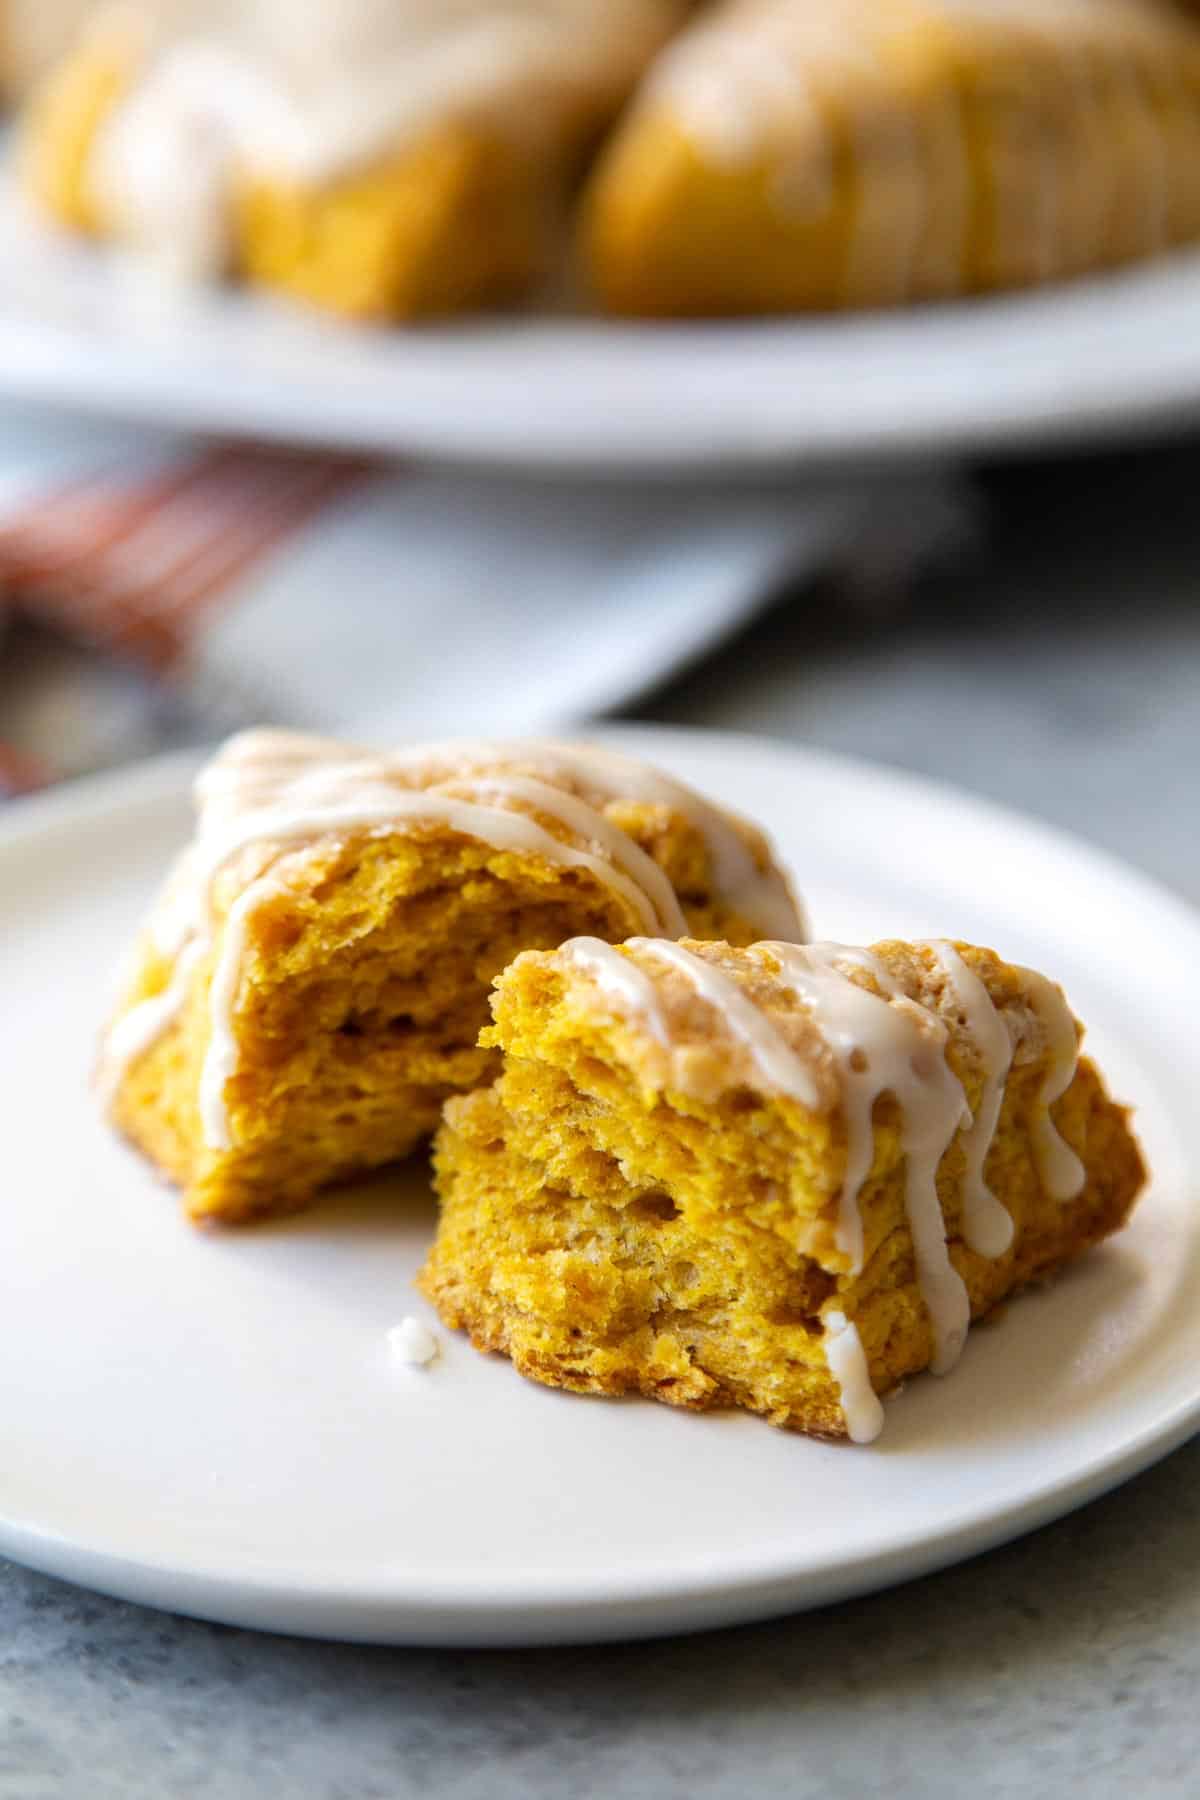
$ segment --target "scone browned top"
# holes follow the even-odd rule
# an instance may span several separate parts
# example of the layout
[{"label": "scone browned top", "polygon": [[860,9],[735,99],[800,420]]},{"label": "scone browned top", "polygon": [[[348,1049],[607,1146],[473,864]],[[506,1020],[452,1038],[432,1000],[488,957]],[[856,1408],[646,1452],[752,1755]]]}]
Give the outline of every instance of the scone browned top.
[{"label": "scone browned top", "polygon": [[254,729],[232,737],[195,781],[196,833],[173,873],[150,925],[160,949],[172,948],[198,926],[210,899],[221,913],[268,869],[324,840],[439,825],[505,849],[533,852],[591,872],[624,901],[633,924],[673,936],[686,934],[688,902],[733,915],[753,932],[801,938],[805,927],[798,905],[762,831],[655,768],[605,748],[547,741],[451,741],[385,753],[306,734]]},{"label": "scone browned top", "polygon": [[[908,1133],[915,1142],[943,1132],[942,1150],[973,1114],[963,1085],[986,1089],[978,1143],[972,1149],[980,1188],[999,1086],[1023,1065],[1042,1064],[1046,1074],[1036,1100],[1035,1152],[1044,1189],[1066,1200],[1083,1184],[1083,1168],[1055,1130],[1049,1111],[1074,1079],[1081,1032],[1058,986],[1034,971],[1002,962],[993,953],[939,939],[925,943],[883,942],[869,950],[835,943],[764,942],[740,949],[725,943],[633,938],[621,947],[579,938],[550,953],[529,952],[519,963],[526,972],[540,966],[586,991],[583,1006],[610,1008],[627,1034],[623,1054],[647,1086],[709,1102],[742,1087],[794,1102],[809,1111],[853,1113],[868,1136],[874,1100],[887,1092],[909,1112]],[[861,1259],[861,1234],[849,1223],[854,1197],[848,1182],[843,1196],[847,1245]],[[965,1239],[993,1236],[1004,1227],[968,1219]],[[505,1010],[504,980],[495,1001],[499,1016]]]}]

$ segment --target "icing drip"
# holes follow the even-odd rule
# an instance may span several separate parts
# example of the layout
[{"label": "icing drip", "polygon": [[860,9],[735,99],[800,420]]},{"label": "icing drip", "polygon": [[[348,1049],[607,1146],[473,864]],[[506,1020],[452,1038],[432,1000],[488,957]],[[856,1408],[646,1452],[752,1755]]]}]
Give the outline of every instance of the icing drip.
[{"label": "icing drip", "polygon": [[629,940],[629,947],[675,968],[702,998],[719,1011],[728,1026],[748,1050],[768,1087],[788,1095],[806,1107],[815,1108],[820,1100],[811,1070],[731,977],[680,944],[637,938]]},{"label": "icing drip", "polygon": [[559,952],[586,973],[597,987],[617,1004],[618,1008],[639,1017],[655,1038],[664,1045],[669,1044],[669,1033],[653,982],[636,963],[602,940],[592,937],[580,937],[566,941]]},{"label": "icing drip", "polygon": [[[236,737],[196,782],[199,824],[195,841],[178,863],[150,926],[159,953],[179,959],[166,991],[132,1008],[109,1031],[102,1068],[102,1084],[110,1098],[133,1059],[146,1052],[179,1014],[198,958],[212,943],[211,895],[215,879],[240,854],[257,848],[265,859],[232,902],[209,992],[211,1034],[200,1079],[200,1111],[205,1142],[216,1149],[232,1147],[224,1091],[238,1064],[235,1018],[248,923],[257,907],[279,888],[271,869],[281,855],[318,839],[358,831],[383,835],[438,822],[497,851],[535,855],[561,866],[586,870],[623,903],[633,923],[650,932],[682,935],[688,927],[672,884],[657,864],[595,805],[544,780],[507,770],[514,761],[592,787],[606,800],[668,796],[706,838],[717,884],[727,871],[738,903],[763,902],[760,916],[779,916],[784,895],[794,927],[802,925],[777,871],[759,871],[732,824],[689,791],[608,753],[554,745],[443,745],[383,756],[286,733],[260,732]],[[554,821],[575,843],[553,833],[541,820]],[[747,870],[726,839],[737,839]]]},{"label": "icing drip", "polygon": [[[946,1028],[931,1014],[900,997],[888,970],[870,954],[827,943],[806,948],[772,943],[766,947],[780,962],[781,977],[809,1008],[837,1062],[841,1076],[847,1134],[846,1167],[839,1207],[838,1244],[860,1269],[864,1250],[860,1194],[874,1159],[873,1109],[880,1096],[891,1093],[902,1111],[901,1139],[905,1155],[905,1202],[919,1284],[929,1315],[934,1339],[933,1373],[948,1373],[961,1355],[971,1317],[966,1288],[950,1260],[936,1178],[942,1157],[969,1112],[961,1085],[945,1061]],[[851,980],[837,964],[848,960],[866,969],[884,991],[883,997]]]},{"label": "icing drip", "polygon": [[949,942],[937,939],[927,945],[947,976],[953,995],[963,1014],[963,1022],[983,1065],[984,1087],[972,1125],[962,1133],[962,1146],[966,1163],[963,1181],[963,1239],[970,1250],[992,1259],[1006,1253],[1013,1240],[1013,1221],[1006,1208],[994,1197],[984,1178],[984,1167],[999,1120],[1006,1078],[1012,1061],[1013,1047],[1011,1037],[985,986]]},{"label": "icing drip", "polygon": [[1047,1035],[1050,1063],[1040,1088],[1029,1124],[1030,1139],[1041,1185],[1047,1196],[1063,1203],[1078,1196],[1086,1182],[1086,1171],[1078,1156],[1059,1134],[1050,1116],[1050,1108],[1064,1095],[1074,1078],[1078,1065],[1078,1036],[1075,1021],[1060,990],[1044,976],[1023,968],[1019,972],[1031,1007]]},{"label": "icing drip", "polygon": [[[873,1108],[880,1095],[893,1093],[902,1112],[902,1140],[906,1162],[906,1207],[921,1291],[929,1313],[935,1346],[932,1369],[947,1373],[960,1356],[969,1323],[969,1302],[963,1282],[950,1261],[936,1179],[942,1157],[969,1111],[962,1088],[945,1061],[946,1030],[939,1020],[899,995],[897,1004],[850,980],[837,965],[846,961],[867,969],[886,992],[896,992],[890,973],[868,953],[831,944],[807,946],[771,943],[760,946],[780,961],[781,977],[808,1008],[838,1066],[847,1136],[846,1164],[839,1206],[838,1243],[856,1272],[862,1265],[864,1242],[859,1196],[874,1159]],[[700,997],[719,1010],[725,1024],[749,1052],[766,1088],[789,1096],[808,1108],[817,1108],[819,1096],[812,1068],[730,976],[679,943],[632,939],[627,947],[676,969]]]},{"label": "icing drip", "polygon": [[872,1386],[867,1358],[857,1327],[839,1311],[829,1311],[824,1316],[826,1362],[839,1390],[839,1395],[849,1437],[855,1443],[870,1443],[880,1435],[884,1421],[883,1407]]}]

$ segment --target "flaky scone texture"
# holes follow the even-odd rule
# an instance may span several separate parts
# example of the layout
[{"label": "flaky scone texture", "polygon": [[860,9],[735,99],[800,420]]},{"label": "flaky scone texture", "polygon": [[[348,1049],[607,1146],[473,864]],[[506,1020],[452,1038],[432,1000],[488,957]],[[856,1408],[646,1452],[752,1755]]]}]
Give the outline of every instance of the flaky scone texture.
[{"label": "flaky scone texture", "polygon": [[[139,945],[136,970],[103,1045],[100,1068],[117,1126],[183,1189],[191,1216],[233,1221],[301,1206],[321,1187],[408,1154],[432,1132],[446,1096],[475,1087],[497,1071],[498,1052],[480,1044],[490,982],[522,949],[553,946],[578,931],[620,940],[637,914],[677,908],[680,928],[753,939],[756,889],[802,933],[802,923],[761,833],[623,758],[577,746],[437,745],[389,758],[293,734],[257,732],[236,737],[200,779],[198,836],[172,875]],[[710,828],[728,856],[743,855],[750,886],[736,895],[722,890]],[[679,802],[641,797],[645,783]]]},{"label": "flaky scone texture", "polygon": [[[846,1409],[826,1356],[833,1321],[855,1326],[876,1395],[929,1366],[935,1347],[906,1208],[905,1114],[892,1094],[881,1093],[870,1116],[869,1164],[858,1197],[864,1239],[857,1267],[834,1230],[848,1164],[847,1096],[827,1039],[781,973],[769,946],[684,945],[731,980],[811,1073],[813,1105],[768,1090],[728,1017],[635,941],[619,952],[652,981],[659,1009],[657,1033],[562,952],[522,955],[498,981],[486,1044],[504,1051],[503,1071],[493,1084],[449,1103],[434,1149],[442,1221],[420,1283],[448,1325],[466,1330],[477,1348],[506,1354],[523,1374],[550,1385],[608,1396],[632,1391],[688,1408],[743,1406],[786,1428],[835,1437],[847,1433]],[[1051,1113],[1058,1134],[1082,1161],[1082,1187],[1068,1200],[1046,1194],[1031,1145],[1051,1051],[1022,973],[987,950],[958,945],[962,960],[983,984],[1014,1049],[986,1167],[987,1183],[1012,1220],[1012,1243],[1002,1254],[980,1255],[964,1243],[965,1123],[942,1157],[935,1180],[950,1260],[977,1319],[1025,1284],[1052,1274],[1125,1222],[1144,1177],[1125,1111],[1108,1098],[1097,1070],[1085,1060]],[[900,995],[925,1013],[974,1116],[979,1114],[986,1074],[942,966],[929,948],[886,942],[872,954]],[[874,976],[851,964],[848,978],[874,988]]]}]

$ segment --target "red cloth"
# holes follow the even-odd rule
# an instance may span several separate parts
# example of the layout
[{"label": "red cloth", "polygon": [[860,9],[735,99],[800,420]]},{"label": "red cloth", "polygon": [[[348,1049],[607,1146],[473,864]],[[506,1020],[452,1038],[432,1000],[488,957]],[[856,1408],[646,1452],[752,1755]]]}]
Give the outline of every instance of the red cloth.
[{"label": "red cloth", "polygon": [[[0,593],[9,612],[42,622],[96,649],[166,679],[209,617],[260,562],[359,483],[370,465],[355,458],[249,447],[204,448],[153,473],[102,469],[33,497],[0,527]],[[26,792],[52,778],[54,771],[5,742],[0,733],[0,795]]]}]

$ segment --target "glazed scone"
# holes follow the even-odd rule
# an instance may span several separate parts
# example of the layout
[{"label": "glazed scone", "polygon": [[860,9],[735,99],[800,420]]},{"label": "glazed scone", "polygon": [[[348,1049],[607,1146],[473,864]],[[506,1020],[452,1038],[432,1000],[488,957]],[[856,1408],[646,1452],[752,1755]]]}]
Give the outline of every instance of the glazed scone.
[{"label": "glazed scone", "polygon": [[1035,284],[1150,255],[1200,236],[1200,28],[1166,0],[722,0],[662,53],[597,168],[585,209],[585,253],[596,293],[615,313],[709,315],[878,306]]},{"label": "glazed scone", "polygon": [[639,937],[618,948],[588,939],[519,957],[497,982],[486,1046],[504,1051],[504,1069],[494,1084],[449,1102],[434,1150],[442,1221],[420,1284],[446,1322],[541,1383],[605,1395],[633,1391],[689,1408],[742,1405],[789,1429],[868,1441],[883,1422],[879,1397],[921,1369],[950,1370],[971,1323],[1025,1284],[1050,1275],[1125,1222],[1145,1177],[1137,1145],[1091,1062],[1078,1060],[1079,1030],[1059,990],[1043,978],[966,944],[884,942],[868,952],[835,945],[681,943]]},{"label": "glazed scone", "polygon": [[580,930],[617,940],[635,930],[726,935],[746,943],[766,929],[800,937],[804,922],[761,833],[646,765],[595,747],[543,743],[449,744],[386,755],[283,732],[251,732],[235,737],[198,779],[196,832],[152,912],[128,990],[103,1042],[98,1076],[115,1124],[179,1185],[191,1216],[233,1220],[299,1207],[324,1185],[407,1154],[433,1131],[446,1095],[474,1087],[494,1074],[498,1053],[479,1046],[490,980],[522,949],[555,945]]},{"label": "glazed scone", "polygon": [[188,276],[237,273],[337,313],[392,321],[449,312],[518,295],[545,272],[580,158],[689,5],[691,0],[326,0],[299,8],[264,1],[234,9],[215,1],[183,32],[148,9],[125,7],[102,16],[32,104],[25,134],[26,181],[41,203],[70,226],[127,240]]}]

